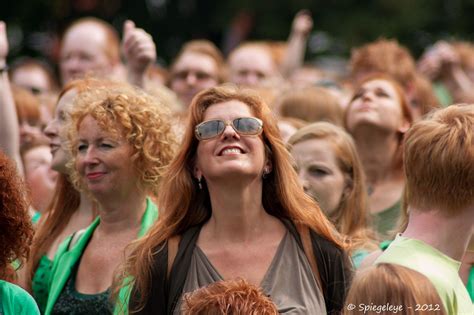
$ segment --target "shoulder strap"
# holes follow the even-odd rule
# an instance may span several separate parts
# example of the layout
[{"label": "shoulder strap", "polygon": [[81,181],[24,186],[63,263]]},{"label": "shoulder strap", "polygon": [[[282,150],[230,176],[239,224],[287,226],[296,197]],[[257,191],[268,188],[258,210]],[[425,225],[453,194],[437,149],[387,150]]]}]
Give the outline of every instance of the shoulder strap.
[{"label": "shoulder strap", "polygon": [[71,239],[68,246],[68,250],[70,250],[78,241],[84,233],[85,233],[86,229],[82,229],[77,231],[72,234]]},{"label": "shoulder strap", "polygon": [[300,235],[303,247],[304,252],[307,258],[314,276],[317,283],[319,287],[324,294],[324,288],[323,290],[322,282],[315,257],[310,234],[310,230],[307,226],[297,225],[297,230]]},{"label": "shoulder strap", "polygon": [[180,235],[177,235],[170,238],[167,243],[168,243],[168,262],[167,275],[167,279],[169,279],[173,264],[178,251],[178,248],[181,237]]}]

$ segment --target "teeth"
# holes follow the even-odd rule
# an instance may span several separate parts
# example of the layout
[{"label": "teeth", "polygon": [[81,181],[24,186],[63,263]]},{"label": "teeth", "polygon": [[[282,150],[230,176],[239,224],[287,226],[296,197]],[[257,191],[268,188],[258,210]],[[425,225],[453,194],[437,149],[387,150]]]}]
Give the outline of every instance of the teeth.
[{"label": "teeth", "polygon": [[229,148],[227,149],[226,149],[222,151],[222,155],[229,154],[240,154],[241,152],[241,150],[237,148]]}]

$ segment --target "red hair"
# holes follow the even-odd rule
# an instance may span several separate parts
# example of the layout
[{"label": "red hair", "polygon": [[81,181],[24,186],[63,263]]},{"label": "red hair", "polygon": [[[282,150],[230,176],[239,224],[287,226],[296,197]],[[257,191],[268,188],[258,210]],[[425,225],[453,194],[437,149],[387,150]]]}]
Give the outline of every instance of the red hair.
[{"label": "red hair", "polygon": [[14,281],[16,276],[15,271],[10,264],[16,260],[22,263],[24,259],[28,258],[31,243],[33,236],[33,230],[28,210],[29,203],[26,197],[26,188],[17,171],[15,163],[11,160],[0,150],[0,279],[8,281]]},{"label": "red hair", "polygon": [[182,315],[225,315],[229,314],[236,315],[279,315],[278,311],[274,303],[263,293],[262,289],[255,286],[242,279],[219,281],[184,295],[182,309]]},{"label": "red hair", "polygon": [[163,249],[162,245],[170,238],[183,233],[192,226],[203,224],[210,218],[211,214],[210,196],[206,188],[200,190],[193,174],[193,170],[198,144],[194,131],[196,125],[202,122],[206,109],[214,104],[235,100],[244,103],[250,107],[256,117],[263,121],[263,131],[262,135],[266,153],[273,166],[273,170],[262,184],[262,203],[265,210],[271,215],[281,219],[288,219],[299,225],[306,226],[315,231],[338,247],[343,248],[342,238],[325,216],[314,200],[307,196],[299,183],[297,174],[293,168],[290,156],[280,136],[276,121],[267,105],[256,95],[248,90],[244,90],[228,85],[223,85],[204,90],[195,96],[190,106],[187,126],[179,152],[168,168],[163,178],[158,201],[158,205],[163,211],[158,222],[149,231],[146,237],[138,241],[129,258],[122,276],[129,275],[133,276],[135,287],[139,295],[138,307],[142,306],[148,297],[149,288],[151,283],[150,274],[153,263],[152,253]]}]

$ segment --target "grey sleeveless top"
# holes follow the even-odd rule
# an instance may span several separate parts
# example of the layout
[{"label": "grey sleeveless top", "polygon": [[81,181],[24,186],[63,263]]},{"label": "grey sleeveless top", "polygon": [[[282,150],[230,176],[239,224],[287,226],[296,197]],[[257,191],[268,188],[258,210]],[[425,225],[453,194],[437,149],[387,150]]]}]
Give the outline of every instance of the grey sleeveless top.
[{"label": "grey sleeveless top", "polygon": [[[279,313],[284,314],[298,315],[303,314],[326,314],[326,310],[323,295],[317,284],[306,256],[292,235],[287,231],[284,237],[279,245],[275,255],[260,285],[266,295],[270,297],[277,307]],[[183,289],[183,294],[224,279],[213,266],[200,248],[196,246],[193,252],[190,266]],[[181,297],[178,304],[174,310],[175,315],[180,314],[182,299]]]}]

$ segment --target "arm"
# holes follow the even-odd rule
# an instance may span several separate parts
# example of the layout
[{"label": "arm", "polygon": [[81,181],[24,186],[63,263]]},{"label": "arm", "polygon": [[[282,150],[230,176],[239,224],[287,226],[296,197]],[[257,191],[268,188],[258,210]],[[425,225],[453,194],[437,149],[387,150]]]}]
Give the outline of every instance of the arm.
[{"label": "arm", "polygon": [[128,82],[142,88],[144,87],[144,81],[148,67],[156,61],[156,48],[151,35],[147,33],[142,29],[136,27],[133,21],[128,20],[124,23],[122,45],[122,49],[126,60],[127,76]]},{"label": "arm", "polygon": [[282,73],[285,77],[291,74],[294,70],[298,68],[303,64],[305,53],[308,36],[312,29],[313,25],[313,21],[308,11],[302,10],[297,13],[293,21],[292,28],[290,35],[288,39],[288,43],[286,55],[282,65]]},{"label": "arm", "polygon": [[4,69],[0,73],[0,148],[11,158],[17,163],[17,167],[20,173],[23,174],[23,167],[20,155],[20,134],[18,120],[14,101],[6,68],[6,58],[8,54],[8,42],[6,32],[6,24],[2,21],[0,21],[0,69]]}]

